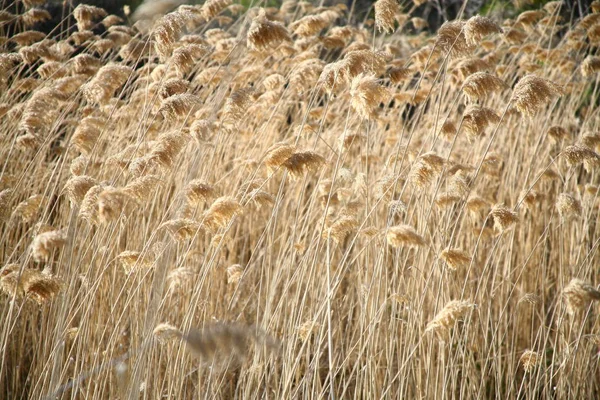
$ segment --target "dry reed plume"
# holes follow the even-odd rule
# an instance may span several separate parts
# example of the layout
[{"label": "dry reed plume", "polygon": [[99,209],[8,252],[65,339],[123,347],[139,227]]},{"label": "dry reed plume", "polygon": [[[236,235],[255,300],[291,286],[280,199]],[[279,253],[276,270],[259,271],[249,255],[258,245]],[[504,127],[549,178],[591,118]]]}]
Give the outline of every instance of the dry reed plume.
[{"label": "dry reed plume", "polygon": [[[227,398],[377,399],[382,398],[600,398],[598,301],[600,227],[598,223],[600,147],[599,84],[600,2],[574,10],[570,2],[549,2],[521,13],[495,2],[487,15],[474,15],[475,3],[465,3],[458,19],[433,21],[437,2],[377,0],[366,19],[358,21],[359,3],[290,1],[254,3],[210,0],[191,5],[165,0],[144,3],[131,14],[116,15],[87,4],[48,6],[43,0],[23,0],[0,9],[0,309],[0,398],[160,399]],[[50,34],[42,29],[61,20]]]}]

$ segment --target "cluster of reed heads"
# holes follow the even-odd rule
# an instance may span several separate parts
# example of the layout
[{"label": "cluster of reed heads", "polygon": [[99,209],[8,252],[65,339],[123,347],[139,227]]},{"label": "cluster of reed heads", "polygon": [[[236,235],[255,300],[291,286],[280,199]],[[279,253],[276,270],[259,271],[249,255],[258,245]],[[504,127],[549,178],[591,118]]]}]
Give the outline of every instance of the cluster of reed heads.
[{"label": "cluster of reed heads", "polygon": [[374,20],[348,23],[350,12],[344,4],[322,7],[303,1],[285,0],[279,8],[242,6],[229,0],[209,0],[200,5],[184,5],[153,21],[128,22],[97,7],[81,4],[71,11],[74,27],[45,34],[31,28],[50,17],[41,0],[25,0],[0,13],[0,34],[10,23],[11,35],[0,36],[0,316],[0,397],[5,398],[414,398],[592,398],[600,396],[600,321],[598,317],[600,153],[599,84],[600,4],[594,1],[583,20],[565,20],[561,1],[505,19],[481,15],[449,21],[432,35],[425,30],[427,22],[413,14],[419,3],[378,0],[374,5]]}]

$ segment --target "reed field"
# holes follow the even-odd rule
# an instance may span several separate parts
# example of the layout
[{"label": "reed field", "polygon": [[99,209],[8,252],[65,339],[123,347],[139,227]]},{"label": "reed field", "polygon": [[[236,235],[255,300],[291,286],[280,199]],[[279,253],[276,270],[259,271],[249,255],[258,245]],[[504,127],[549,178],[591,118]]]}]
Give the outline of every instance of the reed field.
[{"label": "reed field", "polygon": [[181,6],[152,20],[137,13],[124,18],[87,4],[68,9],[50,34],[34,28],[53,17],[40,0],[21,0],[0,11],[0,399],[568,399],[600,398],[600,129],[599,88],[600,2],[593,2],[583,18],[571,17],[559,0],[512,15],[497,11],[448,21],[432,33],[415,11],[423,1],[378,0],[367,19],[353,18],[354,7],[287,0],[277,7],[220,0]]}]

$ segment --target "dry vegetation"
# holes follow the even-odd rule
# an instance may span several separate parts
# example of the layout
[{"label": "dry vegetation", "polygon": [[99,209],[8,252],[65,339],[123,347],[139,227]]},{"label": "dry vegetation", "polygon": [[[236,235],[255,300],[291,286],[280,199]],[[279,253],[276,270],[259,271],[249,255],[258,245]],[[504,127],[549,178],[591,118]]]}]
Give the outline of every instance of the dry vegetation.
[{"label": "dry vegetation", "polygon": [[[599,195],[600,139],[598,92],[600,9],[597,3],[581,21],[561,21],[559,1],[501,22],[481,16],[447,22],[434,34],[404,34],[407,28],[421,30],[426,22],[411,15],[414,5],[378,0],[373,24],[344,25],[349,11],[343,6],[320,8],[305,2],[285,1],[280,9],[244,8],[227,0],[210,0],[199,6],[183,6],[153,23],[128,24],[98,8],[80,5],[73,11],[78,31],[47,36],[28,28],[48,16],[29,0],[21,16],[0,11],[0,20],[16,23],[22,33],[3,37],[0,57],[0,290],[0,397],[9,399],[313,398],[594,398],[600,396],[598,292],[600,253]],[[100,35],[91,32],[99,23],[106,28]]]}]

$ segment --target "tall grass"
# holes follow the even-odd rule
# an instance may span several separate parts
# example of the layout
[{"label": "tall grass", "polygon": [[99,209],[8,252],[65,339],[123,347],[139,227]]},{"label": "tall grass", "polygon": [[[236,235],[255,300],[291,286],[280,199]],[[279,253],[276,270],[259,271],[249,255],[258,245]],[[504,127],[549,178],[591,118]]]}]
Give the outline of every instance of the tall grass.
[{"label": "tall grass", "polygon": [[419,33],[426,21],[412,16],[413,5],[380,0],[374,5],[376,21],[348,25],[346,6],[319,7],[306,2],[285,1],[280,8],[244,8],[225,0],[210,0],[201,6],[183,6],[155,21],[129,25],[95,7],[81,5],[72,12],[77,27],[49,35],[29,30],[33,23],[49,17],[28,1],[22,14],[0,13],[1,18],[22,33],[3,36],[0,58],[0,289],[0,397],[8,399],[315,398],[595,398],[600,396],[600,330],[597,307],[600,257],[599,192],[598,36],[600,20],[597,3],[581,21],[561,20],[561,2],[502,21],[481,16],[447,22],[435,34]]}]

